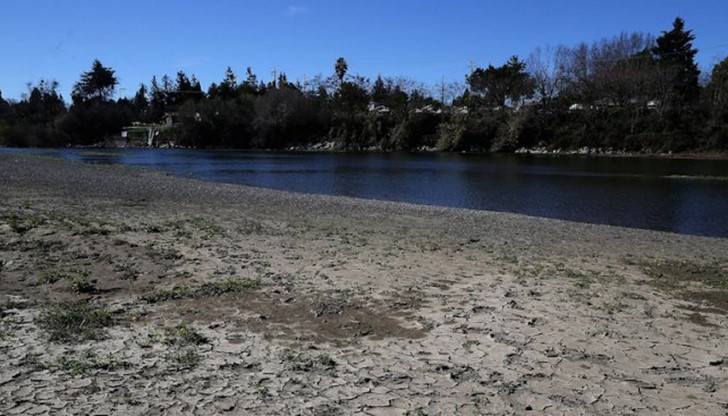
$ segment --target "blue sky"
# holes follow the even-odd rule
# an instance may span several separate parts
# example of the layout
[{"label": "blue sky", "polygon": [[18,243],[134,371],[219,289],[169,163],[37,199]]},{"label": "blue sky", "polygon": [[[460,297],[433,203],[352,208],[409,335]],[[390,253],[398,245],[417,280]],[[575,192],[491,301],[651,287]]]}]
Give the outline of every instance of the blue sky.
[{"label": "blue sky", "polygon": [[261,80],[270,80],[273,69],[286,71],[289,80],[299,80],[319,74],[331,75],[335,60],[342,55],[348,61],[350,73],[368,76],[407,76],[432,86],[441,80],[462,82],[471,65],[501,64],[514,53],[524,58],[537,46],[590,42],[626,31],[641,31],[657,35],[670,27],[675,16],[683,17],[696,36],[699,64],[704,71],[728,55],[728,1],[724,0],[551,0],[492,1],[368,0],[325,0],[257,1],[209,0],[205,1],[129,0],[3,0],[0,4],[0,38],[3,44],[0,71],[0,90],[5,98],[20,99],[27,83],[50,78],[60,81],[60,90],[68,101],[72,86],[95,58],[115,70],[120,82],[119,95],[133,96],[140,83],[148,83],[152,76],[173,75],[180,70],[196,75],[205,87],[222,79],[227,65],[242,77],[249,65]]}]

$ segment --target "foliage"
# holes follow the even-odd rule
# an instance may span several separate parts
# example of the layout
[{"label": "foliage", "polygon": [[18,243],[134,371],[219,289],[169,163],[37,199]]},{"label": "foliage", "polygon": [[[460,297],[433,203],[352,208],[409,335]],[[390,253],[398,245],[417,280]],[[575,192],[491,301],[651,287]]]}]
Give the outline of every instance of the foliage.
[{"label": "foliage", "polygon": [[114,93],[118,80],[113,69],[103,66],[97,58],[92,64],[91,70],[82,74],[80,79],[74,86],[72,95],[74,103],[96,99],[104,101],[110,100]]},{"label": "foliage", "polygon": [[658,65],[669,70],[673,73],[672,84],[673,101],[675,105],[689,104],[695,102],[699,95],[698,79],[700,72],[694,59],[697,53],[692,44],[695,37],[690,30],[685,30],[683,19],[678,17],[674,20],[672,30],[663,32],[661,36],[657,38],[656,45],[652,50]]},{"label": "foliage", "polygon": [[721,151],[728,149],[728,60],[715,65],[705,88],[698,84],[699,71],[695,63],[694,35],[681,18],[674,19],[671,29],[656,36],[639,32],[622,34],[588,43],[535,49],[525,62],[514,56],[502,65],[473,69],[464,79],[468,84],[443,82],[433,91],[410,79],[378,76],[373,81],[350,72],[349,63],[342,57],[335,60],[331,74],[293,83],[280,71],[267,83],[262,82],[249,66],[241,77],[230,67],[205,92],[196,77],[179,70],[175,76],[153,76],[149,83],[140,85],[132,97],[112,100],[118,81],[114,70],[95,60],[74,86],[71,106],[67,108],[56,82],[48,79],[28,87],[28,92],[17,102],[0,97],[0,146],[30,146],[101,145],[119,137],[123,129],[137,135],[155,134],[156,145],[163,143],[196,148],[321,148],[325,141],[327,149],[405,151],[434,148],[443,151],[511,152],[521,148],[582,149],[642,152]]},{"label": "foliage", "polygon": [[338,58],[335,64],[335,72],[336,76],[339,80],[339,84],[343,83],[344,78],[348,69],[348,65],[346,61],[343,57],[339,57],[341,58]]},{"label": "foliage", "polygon": [[482,98],[485,105],[492,107],[504,107],[507,103],[512,104],[516,103],[523,97],[528,97],[532,95],[534,87],[533,81],[525,70],[526,64],[520,61],[517,56],[512,56],[507,63],[499,67],[494,67],[490,65],[485,69],[479,68],[475,69],[467,78],[468,85],[473,93]]},{"label": "foliage", "polygon": [[51,341],[66,342],[78,342],[91,339],[100,339],[103,335],[103,329],[113,324],[113,320],[110,314],[106,310],[83,301],[69,303],[62,303],[48,306],[43,312],[38,319],[38,323],[40,327],[46,330]]}]

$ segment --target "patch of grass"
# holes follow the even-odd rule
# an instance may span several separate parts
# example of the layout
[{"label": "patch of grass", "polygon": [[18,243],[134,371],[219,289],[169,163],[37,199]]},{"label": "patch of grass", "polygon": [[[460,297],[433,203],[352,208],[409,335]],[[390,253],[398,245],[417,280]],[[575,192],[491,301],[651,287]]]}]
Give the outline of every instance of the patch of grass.
[{"label": "patch of grass", "polygon": [[72,291],[79,293],[92,293],[96,292],[96,289],[90,281],[89,279],[90,273],[87,271],[82,271],[71,275],[67,277],[68,282],[69,281]]},{"label": "patch of grass", "polygon": [[351,306],[347,300],[342,298],[332,298],[321,295],[317,295],[312,301],[312,311],[315,317],[338,315],[342,313]]},{"label": "patch of grass", "polygon": [[193,368],[199,364],[200,360],[199,353],[195,350],[190,348],[186,348],[175,352],[167,356],[167,361],[174,365],[177,370],[189,369]]},{"label": "patch of grass", "polygon": [[207,283],[203,284],[196,290],[194,294],[196,297],[207,296],[219,296],[223,294],[244,292],[249,289],[253,289],[260,286],[260,281],[256,279],[247,279],[249,278],[242,279],[230,278],[219,282]]},{"label": "patch of grass", "polygon": [[708,321],[708,320],[705,315],[702,314],[698,312],[694,312],[688,315],[684,318],[691,322],[697,324],[701,326],[712,327],[717,326]]},{"label": "patch of grass", "polygon": [[40,274],[37,281],[41,284],[53,284],[61,280],[65,280],[69,282],[72,291],[79,293],[93,293],[97,291],[89,279],[90,275],[90,272],[83,270],[72,271],[50,270],[51,271],[46,271]]},{"label": "patch of grass", "polygon": [[119,263],[114,266],[113,270],[122,274],[121,279],[125,280],[129,280],[133,281],[137,279],[140,273],[139,271],[135,269],[134,264],[130,262],[122,262],[124,263]]},{"label": "patch of grass", "polygon": [[715,290],[711,291],[690,291],[682,294],[683,299],[699,304],[707,304],[707,307],[700,308],[702,311],[714,313],[724,313],[728,314],[728,291],[720,291]]},{"label": "patch of grass", "polygon": [[316,372],[333,373],[338,364],[329,355],[325,354],[317,356],[313,356],[303,353],[296,353],[289,350],[283,356],[284,360],[288,363],[288,367],[293,371],[302,372]]},{"label": "patch of grass", "polygon": [[149,303],[154,303],[164,301],[179,299],[190,298],[193,291],[189,286],[182,284],[184,285],[176,285],[169,289],[163,289],[151,294],[142,296],[142,299]]},{"label": "patch of grass", "polygon": [[210,341],[193,328],[189,327],[184,324],[180,324],[173,327],[169,327],[164,330],[166,337],[164,341],[165,344],[179,346],[189,346],[205,344]]},{"label": "patch of grass", "polygon": [[352,336],[357,337],[364,337],[373,334],[375,331],[375,327],[368,322],[362,321],[352,321],[343,325],[342,328],[350,332]]},{"label": "patch of grass", "polygon": [[154,303],[162,301],[203,297],[212,297],[230,293],[241,293],[260,286],[260,281],[257,279],[241,279],[231,278],[217,282],[205,283],[197,287],[192,287],[185,285],[174,286],[173,288],[161,290],[152,294],[143,296],[142,299],[150,303]]},{"label": "patch of grass", "polygon": [[92,350],[88,350],[79,356],[74,358],[61,357],[57,362],[57,367],[75,376],[84,374],[92,370],[101,370],[112,371],[121,368],[128,368],[131,364],[124,361],[120,361],[110,354],[104,358],[98,357]]},{"label": "patch of grass", "polygon": [[39,283],[44,284],[53,284],[68,277],[68,273],[61,271],[54,270],[52,271],[48,271],[42,272],[38,278]]},{"label": "patch of grass", "polygon": [[728,268],[717,264],[701,264],[696,262],[669,260],[659,260],[661,261],[646,262],[641,265],[642,271],[652,279],[652,283],[657,287],[667,289],[677,289],[684,288],[689,282],[696,282],[717,290],[728,291]]},{"label": "patch of grass", "polygon": [[154,259],[171,260],[177,260],[183,257],[181,253],[176,249],[172,247],[150,247],[149,256]]},{"label": "patch of grass", "polygon": [[[700,304],[707,304],[711,307],[705,310],[718,311],[728,313],[728,267],[717,263],[711,263],[707,264],[688,261],[666,260],[646,262],[641,263],[641,270],[651,279],[650,283],[659,289],[670,291],[682,291],[681,296],[686,300]],[[706,290],[695,288],[695,284],[703,286]]]},{"label": "patch of grass", "polygon": [[2,219],[8,224],[13,231],[19,234],[23,234],[45,223],[46,219],[37,214],[29,213],[10,212],[2,215]]},{"label": "patch of grass", "polygon": [[105,333],[104,329],[114,324],[114,320],[106,309],[84,302],[68,302],[48,305],[37,319],[38,326],[47,332],[50,341],[59,342],[78,342],[86,340],[95,340],[102,339]]},{"label": "patch of grass", "polygon": [[575,286],[580,289],[588,289],[595,279],[599,277],[598,273],[594,272],[592,274],[583,271],[570,268],[562,264],[561,264],[556,267],[556,272],[571,280],[574,285]]}]

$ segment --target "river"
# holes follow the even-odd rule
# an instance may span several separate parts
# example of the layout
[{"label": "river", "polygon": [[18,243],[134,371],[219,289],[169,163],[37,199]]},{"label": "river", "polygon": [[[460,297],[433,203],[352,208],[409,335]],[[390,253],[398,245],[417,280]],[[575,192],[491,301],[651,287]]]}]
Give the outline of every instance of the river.
[{"label": "river", "polygon": [[3,148],[2,153],[21,153],[57,157],[91,163],[113,163],[140,166],[186,177],[306,193],[338,195],[472,209],[511,212],[551,218],[728,238],[728,160],[667,159],[663,158],[512,155],[487,155],[428,153],[304,153],[221,150],[143,149],[19,149]]}]

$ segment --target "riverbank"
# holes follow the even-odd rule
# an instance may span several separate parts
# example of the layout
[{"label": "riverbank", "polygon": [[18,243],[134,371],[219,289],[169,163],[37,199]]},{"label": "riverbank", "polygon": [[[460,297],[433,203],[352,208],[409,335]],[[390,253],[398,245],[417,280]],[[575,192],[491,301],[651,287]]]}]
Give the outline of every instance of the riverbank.
[{"label": "riverbank", "polygon": [[305,195],[189,180],[123,166],[100,166],[16,155],[0,155],[0,413],[13,414],[407,414],[520,414],[532,411],[548,414],[724,414],[728,405],[728,360],[724,343],[728,330],[728,239],[699,237],[543,219],[503,213],[450,209],[335,197]]}]

